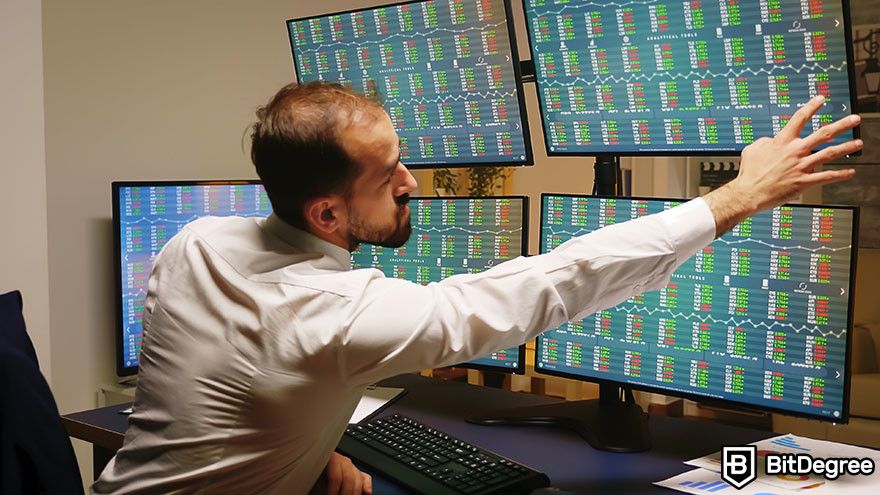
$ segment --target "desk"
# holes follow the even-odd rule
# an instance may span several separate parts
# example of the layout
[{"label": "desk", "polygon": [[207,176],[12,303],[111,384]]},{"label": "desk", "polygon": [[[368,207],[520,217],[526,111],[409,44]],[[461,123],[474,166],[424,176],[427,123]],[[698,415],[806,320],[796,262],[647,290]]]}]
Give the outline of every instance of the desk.
[{"label": "desk", "polygon": [[[467,416],[504,408],[552,403],[557,399],[411,375],[401,375],[382,381],[381,385],[406,388],[408,393],[383,411],[382,415],[397,413],[407,415],[470,442],[516,460],[546,473],[554,486],[576,493],[668,494],[673,492],[650,484],[691,469],[681,462],[719,450],[721,446],[743,444],[774,436],[771,432],[663,416],[651,416],[650,425],[654,447],[648,453],[620,454],[595,450],[577,435],[566,430],[540,426],[515,427],[471,425],[462,419]],[[118,413],[123,406],[118,405],[66,415],[62,419],[71,436],[95,444],[95,471],[99,472],[122,442],[128,418]],[[374,476],[376,494],[407,493],[388,481]]]},{"label": "desk", "polygon": [[122,445],[125,431],[128,425],[128,416],[119,412],[131,404],[119,404],[65,415],[61,416],[62,423],[71,437],[87,441],[93,445],[93,475],[96,480],[105,466]]}]

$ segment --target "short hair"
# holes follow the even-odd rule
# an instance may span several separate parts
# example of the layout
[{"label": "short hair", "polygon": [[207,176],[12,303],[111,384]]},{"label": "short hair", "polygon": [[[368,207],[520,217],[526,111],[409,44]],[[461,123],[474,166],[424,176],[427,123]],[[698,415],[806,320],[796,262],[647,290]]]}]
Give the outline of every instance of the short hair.
[{"label": "short hair", "polygon": [[363,119],[374,119],[384,111],[379,102],[335,83],[317,81],[304,84],[289,84],[276,93],[267,104],[257,110],[257,122],[252,125],[251,159],[266,190],[275,214],[287,223],[304,230],[308,228],[304,213],[305,202],[320,196],[335,193],[349,196],[354,180],[359,176],[360,168],[355,159],[347,154],[340,141],[340,134],[352,124]]}]

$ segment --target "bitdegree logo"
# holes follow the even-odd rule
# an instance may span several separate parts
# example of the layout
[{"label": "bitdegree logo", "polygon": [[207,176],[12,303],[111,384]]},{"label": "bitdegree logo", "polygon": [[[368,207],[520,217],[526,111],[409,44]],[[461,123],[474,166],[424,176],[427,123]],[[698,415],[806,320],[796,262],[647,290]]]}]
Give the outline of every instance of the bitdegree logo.
[{"label": "bitdegree logo", "polygon": [[826,459],[813,458],[810,454],[767,454],[765,464],[766,473],[770,475],[804,475],[809,474],[820,475],[829,480],[833,480],[844,474],[849,475],[872,475],[875,470],[874,460],[870,458],[830,458]]},{"label": "bitdegree logo", "polygon": [[[876,471],[875,461],[871,458],[815,458],[808,454],[768,453],[765,458],[765,472],[769,475],[813,475],[822,476],[829,480],[834,480],[843,475],[871,475]],[[721,465],[722,470],[721,478],[739,490],[757,479],[756,446],[726,446],[722,448]]]},{"label": "bitdegree logo", "polygon": [[738,490],[752,482],[757,478],[757,447],[753,445],[748,445],[744,446],[726,446],[722,448],[722,457],[721,461],[722,473],[721,478]]}]

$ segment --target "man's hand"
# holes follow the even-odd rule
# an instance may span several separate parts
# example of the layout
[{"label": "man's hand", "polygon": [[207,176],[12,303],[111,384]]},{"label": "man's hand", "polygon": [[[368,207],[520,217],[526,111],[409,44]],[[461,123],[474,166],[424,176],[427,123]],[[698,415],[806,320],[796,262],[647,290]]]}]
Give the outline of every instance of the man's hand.
[{"label": "man's hand", "polygon": [[335,452],[331,456],[322,476],[327,485],[326,495],[372,495],[372,481],[371,476],[358,470],[349,458]]},{"label": "man's hand", "polygon": [[845,143],[827,147],[813,154],[813,149],[832,140],[838,135],[858,125],[860,121],[858,114],[849,116],[823,127],[805,138],[799,137],[805,125],[824,103],[824,97],[820,96],[812,99],[795,113],[785,127],[773,138],[762,137],[743,149],[738,177],[723,187],[704,196],[716,219],[716,236],[719,236],[747,217],[760,211],[778,206],[794,198],[808,187],[847,180],[854,176],[854,169],[833,170],[814,172],[814,167],[855,152],[863,147],[862,140],[851,140]]}]

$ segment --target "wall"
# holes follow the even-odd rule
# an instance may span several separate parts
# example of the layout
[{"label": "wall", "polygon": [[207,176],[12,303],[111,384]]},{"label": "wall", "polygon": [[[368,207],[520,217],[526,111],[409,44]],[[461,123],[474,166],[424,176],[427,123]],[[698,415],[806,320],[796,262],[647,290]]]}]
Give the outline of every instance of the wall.
[{"label": "wall", "polygon": [[854,307],[854,323],[873,323],[880,322],[880,304],[878,304],[878,295],[880,295],[880,250],[874,249],[860,249],[858,255]]},{"label": "wall", "polygon": [[40,4],[31,0],[4,0],[0,5],[0,66],[2,70],[3,90],[0,94],[0,168],[2,175],[0,182],[0,230],[4,238],[0,246],[0,294],[18,288],[23,294],[25,319],[44,374],[51,379],[49,293],[49,278],[47,244],[46,166],[44,148],[43,65]]}]

